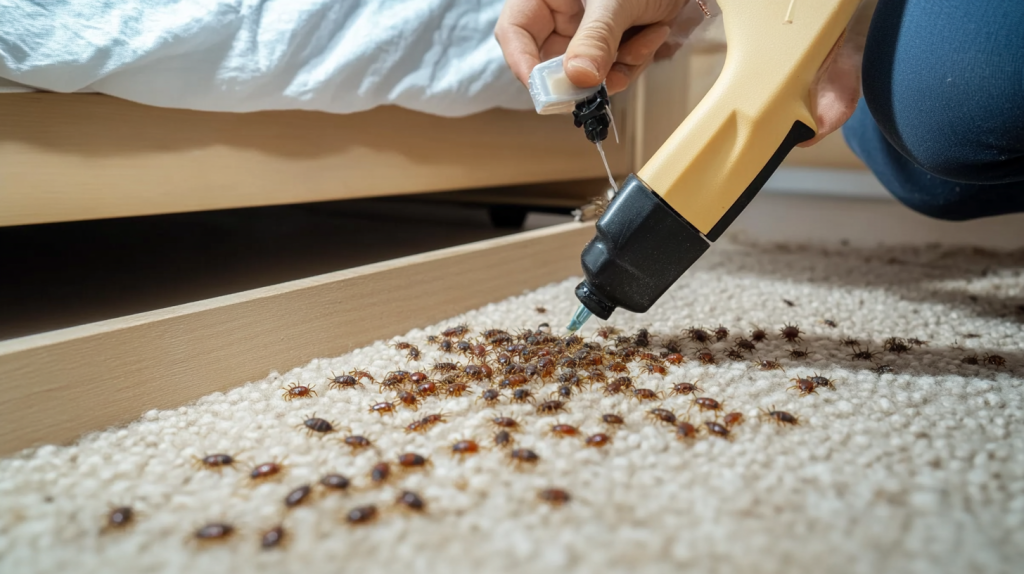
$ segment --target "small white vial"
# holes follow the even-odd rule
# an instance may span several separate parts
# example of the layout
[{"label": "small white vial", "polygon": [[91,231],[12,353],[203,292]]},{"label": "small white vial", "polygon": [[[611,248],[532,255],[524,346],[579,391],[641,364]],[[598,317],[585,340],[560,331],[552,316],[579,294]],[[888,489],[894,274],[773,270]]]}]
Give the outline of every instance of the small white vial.
[{"label": "small white vial", "polygon": [[538,64],[533,70],[529,78],[528,87],[538,114],[554,114],[571,112],[575,108],[575,103],[592,95],[599,90],[600,86],[589,88],[577,88],[566,76],[563,66],[563,55]]}]

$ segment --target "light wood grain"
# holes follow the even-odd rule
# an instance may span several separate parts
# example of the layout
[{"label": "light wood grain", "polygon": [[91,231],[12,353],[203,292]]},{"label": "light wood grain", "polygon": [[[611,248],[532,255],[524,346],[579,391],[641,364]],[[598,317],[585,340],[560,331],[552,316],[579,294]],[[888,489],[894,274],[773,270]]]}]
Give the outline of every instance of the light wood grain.
[{"label": "light wood grain", "polygon": [[[0,95],[0,226],[305,202],[604,177],[604,169],[593,147],[565,116],[540,116],[531,111],[494,110],[462,118],[443,118],[392,107],[345,115],[300,111],[279,111],[238,114],[202,112],[146,106],[98,94],[29,93]],[[625,146],[609,146],[609,161],[615,171],[628,174],[630,155]],[[620,123],[629,124],[624,112],[617,109]]]},{"label": "light wood grain", "polygon": [[284,371],[318,357],[337,356],[378,339],[390,337],[527,290],[580,273],[579,257],[582,247],[593,235],[593,225],[572,223],[474,243],[138,315],[7,341],[0,344],[0,456],[35,444],[67,442],[89,431],[129,422],[148,410],[176,407],[215,391],[222,391],[265,376],[272,370]]}]

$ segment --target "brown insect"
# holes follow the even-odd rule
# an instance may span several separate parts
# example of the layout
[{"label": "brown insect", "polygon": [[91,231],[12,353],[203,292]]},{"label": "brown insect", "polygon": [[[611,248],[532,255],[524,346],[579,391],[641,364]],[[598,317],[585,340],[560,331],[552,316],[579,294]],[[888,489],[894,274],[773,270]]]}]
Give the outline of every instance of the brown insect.
[{"label": "brown insect", "polygon": [[278,525],[264,532],[261,537],[261,547],[264,549],[271,549],[280,545],[285,539],[285,531],[282,525]]},{"label": "brown insect", "polygon": [[723,438],[729,438],[730,430],[725,426],[714,421],[706,421],[704,424],[708,431],[713,434]]},{"label": "brown insect", "polygon": [[829,379],[816,373],[810,379],[818,388],[822,387],[826,387],[834,391],[835,389],[833,382]]},{"label": "brown insect", "polygon": [[650,389],[642,388],[638,388],[633,390],[633,397],[637,399],[638,401],[663,399],[663,393],[654,391]]},{"label": "brown insect", "polygon": [[681,421],[676,424],[676,438],[681,440],[693,438],[696,436],[697,430],[692,424],[686,421]]},{"label": "brown insect", "polygon": [[494,443],[496,447],[503,448],[509,446],[513,443],[513,439],[510,433],[506,430],[501,430],[496,433],[493,438]]},{"label": "brown insect", "polygon": [[700,344],[706,344],[711,341],[712,337],[703,327],[690,327],[686,329],[686,335],[690,340]]},{"label": "brown insect", "polygon": [[573,387],[566,385],[562,385],[550,394],[551,397],[556,398],[560,398],[568,400],[572,397],[573,393]]},{"label": "brown insect", "polygon": [[729,330],[725,327],[720,325],[714,329],[713,335],[715,340],[720,342],[728,338],[729,334]]},{"label": "brown insect", "polygon": [[779,370],[785,372],[785,370],[778,361],[777,359],[773,360],[764,359],[759,361],[754,361],[754,364],[758,366],[759,370],[764,371],[768,371]]},{"label": "brown insect", "polygon": [[439,413],[435,414],[429,415],[419,420],[409,424],[406,428],[406,432],[424,432],[438,423],[447,422],[443,413]]},{"label": "brown insect", "polygon": [[491,419],[492,424],[502,428],[518,428],[519,424],[517,420],[513,418],[504,416],[499,416]]},{"label": "brown insect", "polygon": [[469,331],[468,325],[462,324],[456,326],[448,328],[442,331],[441,336],[449,339],[453,338],[458,339],[462,339]]},{"label": "brown insect", "polygon": [[284,500],[285,506],[290,508],[298,505],[305,501],[311,492],[311,487],[308,485],[303,485],[296,488],[287,494]]},{"label": "brown insect", "polygon": [[343,475],[331,473],[333,474],[328,474],[321,478],[320,484],[327,488],[334,490],[346,490],[350,485],[350,480]]},{"label": "brown insect", "polygon": [[232,535],[234,531],[234,526],[224,523],[211,523],[203,526],[194,532],[194,537],[200,541],[217,541],[225,539]]},{"label": "brown insect", "polygon": [[197,468],[203,468],[220,470],[224,467],[233,467],[236,462],[236,458],[228,454],[218,453],[203,456],[202,458],[197,457],[193,457],[193,466]]},{"label": "brown insect", "polygon": [[924,341],[917,338],[909,338],[905,340],[910,345],[919,347],[928,345],[929,341]]},{"label": "brown insect", "polygon": [[373,505],[367,505],[355,508],[349,511],[346,517],[347,523],[355,525],[369,523],[377,517],[377,508]]},{"label": "brown insect", "polygon": [[514,391],[511,401],[515,403],[528,403],[526,402],[535,403],[533,393],[530,389],[524,388],[519,388]]},{"label": "brown insect", "polygon": [[315,415],[308,417],[303,421],[302,426],[304,426],[307,432],[307,435],[312,435],[314,433],[326,434],[334,431],[335,427],[334,423],[321,418],[316,417]]},{"label": "brown insect", "polygon": [[791,349],[789,353],[790,358],[796,359],[800,359],[808,357],[809,353],[807,349],[802,350],[798,349]]},{"label": "brown insect", "polygon": [[629,370],[628,366],[621,362],[614,362],[607,366],[607,370],[614,373],[627,373]]},{"label": "brown insect", "polygon": [[438,391],[437,385],[432,381],[426,381],[416,386],[415,392],[422,397],[431,396],[435,395]]},{"label": "brown insect", "polygon": [[716,365],[716,360],[714,355],[710,349],[706,347],[700,349],[696,352],[696,356],[699,361],[704,365]]},{"label": "brown insect", "polygon": [[477,399],[477,401],[483,400],[486,404],[493,404],[498,403],[502,396],[499,390],[494,388],[485,389]]},{"label": "brown insect", "polygon": [[860,360],[873,361],[879,353],[873,352],[869,349],[862,350],[858,347],[856,351],[849,356],[855,360]]},{"label": "brown insect", "polygon": [[559,412],[568,410],[566,407],[564,402],[557,400],[549,400],[538,405],[536,410],[538,414],[554,414]]},{"label": "brown insect", "polygon": [[782,338],[791,343],[801,340],[801,335],[803,332],[795,325],[786,324],[779,332]]},{"label": "brown insect", "polygon": [[421,352],[420,352],[419,348],[413,345],[407,351],[407,357],[411,360],[419,360],[421,356]]},{"label": "brown insect", "polygon": [[476,454],[479,450],[479,446],[474,440],[461,440],[454,443],[451,447],[452,456],[458,456],[461,458],[467,455]]},{"label": "brown insect", "polygon": [[766,416],[773,420],[777,425],[798,425],[799,422],[797,417],[787,412],[783,411],[775,410],[774,404],[769,410],[760,409]]},{"label": "brown insect", "polygon": [[888,337],[883,343],[883,351],[899,354],[898,355],[911,350],[911,346],[903,339],[898,337]]},{"label": "brown insect", "polygon": [[812,380],[804,378],[795,378],[790,380],[797,383],[786,390],[796,389],[803,395],[816,394],[816,385]]},{"label": "brown insect", "polygon": [[388,480],[391,475],[391,469],[388,463],[383,461],[374,465],[371,470],[370,475],[371,481],[377,484],[380,484]]},{"label": "brown insect", "polygon": [[694,383],[685,382],[683,383],[679,383],[673,386],[672,390],[674,394],[681,395],[688,395],[692,393],[703,392],[703,390]]},{"label": "brown insect", "polygon": [[618,425],[624,424],[624,420],[620,415],[610,413],[602,415],[602,421],[607,424]]},{"label": "brown insect", "polygon": [[960,359],[961,363],[969,365],[975,366],[979,365],[979,357],[975,354],[970,354],[972,355],[967,355]]},{"label": "brown insect", "polygon": [[128,506],[122,506],[111,509],[107,515],[106,525],[105,529],[121,529],[126,527],[133,522],[135,514],[133,508]]},{"label": "brown insect", "polygon": [[525,375],[521,374],[513,374],[508,377],[501,382],[499,386],[515,389],[523,386],[527,384],[528,379]]},{"label": "brown insect", "polygon": [[419,512],[425,509],[426,505],[419,495],[410,491],[404,491],[396,498],[396,503],[408,509]]},{"label": "brown insect", "polygon": [[726,350],[725,353],[726,358],[735,361],[742,361],[745,357],[742,351],[733,347]]},{"label": "brown insect", "polygon": [[431,461],[427,458],[415,453],[403,453],[398,458],[398,464],[404,468],[421,468],[432,465]]},{"label": "brown insect", "polygon": [[663,408],[655,408],[648,411],[648,415],[655,420],[672,425],[676,424],[677,416],[672,412]]},{"label": "brown insect", "polygon": [[1004,367],[1006,363],[1005,358],[999,355],[991,354],[986,354],[983,358],[984,362],[989,365],[997,367]]},{"label": "brown insect", "polygon": [[386,414],[394,414],[395,410],[395,404],[391,402],[383,401],[384,402],[375,403],[369,407],[368,412],[372,413],[376,413],[382,417]]},{"label": "brown insect", "polygon": [[623,381],[619,379],[626,378],[627,377],[621,377],[603,386],[603,393],[607,396],[623,393],[632,384],[627,384]]},{"label": "brown insect", "polygon": [[859,340],[852,338],[844,338],[840,340],[840,344],[844,346],[850,347],[851,349],[855,347],[859,347]]},{"label": "brown insect", "polygon": [[755,327],[751,332],[750,337],[750,341],[756,344],[761,342],[767,339],[767,334],[763,329],[759,327]]},{"label": "brown insect", "polygon": [[393,348],[397,350],[406,350],[414,346],[411,343],[398,341],[390,345]]},{"label": "brown insect", "polygon": [[756,345],[751,341],[742,337],[740,337],[735,340],[735,348],[741,351],[747,352],[751,352],[756,349]]},{"label": "brown insect", "polygon": [[462,340],[455,343],[455,351],[464,356],[468,356],[471,352],[472,348],[472,344],[470,342]]},{"label": "brown insect", "polygon": [[744,419],[744,415],[739,412],[734,412],[726,414],[723,418],[723,423],[726,427],[731,429],[732,427],[742,423]]},{"label": "brown insect", "polygon": [[392,388],[403,385],[409,380],[411,373],[405,371],[399,370],[387,373],[384,378],[379,384],[381,390]]},{"label": "brown insect", "polygon": [[549,430],[550,434],[559,437],[572,437],[577,436],[579,432],[577,428],[572,425],[559,423],[551,426]]},{"label": "brown insect", "polygon": [[293,383],[285,389],[283,386],[281,390],[286,391],[281,395],[285,400],[290,401],[297,398],[309,398],[317,394],[313,387],[311,386],[298,385],[297,383]]},{"label": "brown insect", "polygon": [[793,307],[796,305],[793,301],[786,299],[781,300],[789,307]]},{"label": "brown insect", "polygon": [[837,328],[837,322],[831,319],[825,319],[821,322],[827,326],[831,328]]},{"label": "brown insect", "polygon": [[584,442],[585,446],[589,447],[598,448],[604,447],[611,442],[611,437],[604,433],[597,433],[587,437]]},{"label": "brown insect", "polygon": [[539,462],[540,458],[534,451],[527,449],[513,449],[510,453],[510,461],[515,465],[520,466],[523,464],[534,464]]},{"label": "brown insect", "polygon": [[670,364],[677,365],[685,362],[686,360],[684,356],[680,353],[670,353],[665,356],[664,360]]},{"label": "brown insect", "polygon": [[567,503],[572,499],[569,493],[561,489],[553,488],[541,490],[538,496],[541,500],[555,506],[560,506]]},{"label": "brown insect", "polygon": [[442,352],[449,353],[453,350],[453,345],[450,339],[443,339],[438,343],[438,347]]},{"label": "brown insect", "polygon": [[359,435],[351,435],[344,438],[344,443],[349,446],[356,450],[364,448],[372,447],[372,442],[367,438],[363,436]]},{"label": "brown insect", "polygon": [[446,388],[446,396],[450,398],[453,397],[461,397],[469,391],[469,387],[467,383],[461,382],[450,382]]},{"label": "brown insect", "polygon": [[435,374],[444,374],[453,373],[460,370],[462,366],[458,363],[448,362],[435,362],[430,371]]},{"label": "brown insect", "polygon": [[488,365],[469,364],[464,367],[463,372],[466,378],[472,381],[481,381],[493,375],[493,372]]},{"label": "brown insect", "polygon": [[257,465],[250,471],[250,478],[254,480],[264,479],[279,474],[283,469],[283,465],[276,462],[266,462]]},{"label": "brown insect", "polygon": [[667,369],[663,366],[660,365],[653,362],[647,362],[642,368],[643,371],[649,374],[655,374],[663,376],[667,375]]},{"label": "brown insect", "polygon": [[697,406],[700,411],[713,411],[717,412],[723,409],[722,403],[714,399],[706,397],[695,397],[692,402],[690,408]]},{"label": "brown insect", "polygon": [[413,410],[418,410],[419,398],[414,394],[408,391],[399,391],[396,396],[396,401],[401,404]]},{"label": "brown insect", "polygon": [[341,389],[352,388],[356,386],[364,386],[353,375],[346,375],[334,376],[332,372],[332,378],[328,379],[330,388],[337,388]]},{"label": "brown insect", "polygon": [[409,377],[409,381],[415,385],[418,385],[428,381],[429,379],[428,374],[421,372],[412,372]]}]

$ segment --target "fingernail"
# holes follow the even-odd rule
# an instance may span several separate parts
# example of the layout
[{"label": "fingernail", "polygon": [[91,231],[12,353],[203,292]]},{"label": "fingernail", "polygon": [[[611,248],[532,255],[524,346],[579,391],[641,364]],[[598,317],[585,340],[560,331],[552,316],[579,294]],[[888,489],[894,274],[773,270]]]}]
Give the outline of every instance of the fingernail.
[{"label": "fingernail", "polygon": [[568,68],[576,70],[581,70],[585,71],[596,79],[600,76],[596,65],[590,60],[582,57],[578,57],[569,61]]}]

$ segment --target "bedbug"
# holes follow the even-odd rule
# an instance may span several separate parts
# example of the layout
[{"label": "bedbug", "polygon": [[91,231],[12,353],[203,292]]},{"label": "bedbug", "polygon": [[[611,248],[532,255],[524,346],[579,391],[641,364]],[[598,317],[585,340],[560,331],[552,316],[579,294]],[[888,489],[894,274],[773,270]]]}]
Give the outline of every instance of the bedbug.
[{"label": "bedbug", "polygon": [[856,351],[849,356],[855,360],[862,360],[873,361],[878,354],[878,353],[870,351],[870,348],[862,350],[858,347]]},{"label": "bedbug", "polygon": [[697,386],[696,381],[693,383],[686,382],[682,383],[679,383],[673,386],[672,391],[674,394],[681,395],[687,395],[698,392],[703,392],[703,389]]},{"label": "bedbug", "polygon": [[339,474],[334,473],[323,476],[320,481],[320,484],[327,488],[334,490],[346,490],[350,485],[350,481],[346,476]]},{"label": "bedbug", "polygon": [[407,350],[413,346],[411,343],[399,341],[389,345],[396,350]]},{"label": "bedbug", "polygon": [[676,439],[688,439],[696,437],[697,429],[692,424],[686,421],[681,421],[676,424]]},{"label": "bedbug", "polygon": [[833,382],[829,379],[816,373],[809,379],[814,383],[817,388],[826,387],[834,391],[835,389]]},{"label": "bedbug", "polygon": [[330,388],[337,388],[341,389],[352,388],[356,386],[364,386],[354,376],[350,375],[333,376],[332,372],[332,378],[328,379]]},{"label": "bedbug", "polygon": [[354,508],[347,513],[346,519],[349,524],[357,525],[367,523],[373,520],[377,517],[377,508],[373,505],[367,505]]},{"label": "bedbug", "polygon": [[554,414],[559,412],[568,410],[566,407],[564,402],[557,400],[549,400],[538,405],[536,410],[538,414]]},{"label": "bedbug", "polygon": [[791,343],[801,340],[801,335],[803,332],[795,325],[787,324],[779,330],[781,338],[782,338]]},{"label": "bedbug", "polygon": [[404,468],[423,468],[432,464],[429,459],[418,454],[414,453],[403,453],[398,458],[398,464]]},{"label": "bedbug", "polygon": [[637,388],[633,390],[633,397],[637,399],[638,401],[663,399],[662,393],[654,391],[650,389],[642,388]]},{"label": "bedbug", "polygon": [[750,352],[756,350],[756,345],[751,341],[742,337],[738,337],[740,338],[735,339],[735,348],[741,351]]},{"label": "bedbug", "polygon": [[316,417],[314,413],[314,415],[306,418],[302,424],[306,429],[308,435],[312,435],[314,433],[326,434],[334,431],[335,427],[334,423],[321,418]]},{"label": "bedbug", "polygon": [[564,437],[577,436],[579,431],[576,427],[572,425],[559,423],[552,425],[549,429],[549,433],[558,437]]},{"label": "bedbug", "polygon": [[796,359],[800,359],[808,357],[809,353],[807,349],[802,350],[798,349],[791,349],[789,353],[790,358]]},{"label": "bedbug", "polygon": [[904,339],[897,337],[888,337],[883,343],[883,351],[899,354],[898,355],[911,350],[910,346]]},{"label": "bedbug", "polygon": [[407,351],[407,357],[411,360],[419,360],[421,356],[421,352],[417,346],[413,345]]},{"label": "bedbug", "polygon": [[714,329],[713,334],[715,340],[720,342],[728,338],[729,334],[729,330],[722,325],[720,325]]},{"label": "bedbug", "polygon": [[762,413],[778,425],[798,425],[799,421],[796,416],[784,411],[776,410],[774,404],[769,410],[761,409]]},{"label": "bedbug", "polygon": [[372,384],[376,382],[373,376],[369,373],[365,371],[357,370],[353,370],[348,374],[353,377],[358,381],[366,380]]},{"label": "bedbug", "polygon": [[733,412],[726,414],[723,418],[723,424],[728,428],[735,426],[742,423],[744,419],[744,415],[739,412]]},{"label": "bedbug", "polygon": [[700,362],[704,365],[715,365],[716,361],[715,357],[711,350],[706,347],[696,350],[696,356]]},{"label": "bedbug", "polygon": [[369,407],[368,412],[377,414],[383,417],[386,414],[394,414],[395,410],[395,404],[391,402],[384,401],[373,404]]},{"label": "bedbug", "polygon": [[548,488],[539,492],[538,497],[543,501],[555,506],[560,506],[568,503],[571,499],[571,495],[567,492],[561,489],[555,488]]},{"label": "bedbug", "polygon": [[418,385],[428,381],[429,379],[428,375],[425,373],[417,371],[410,374],[409,381],[414,385]]},{"label": "bedbug", "polygon": [[921,340],[915,337],[906,339],[906,342],[910,345],[919,347],[928,345],[929,341]]},{"label": "bedbug", "polygon": [[263,533],[261,537],[261,547],[264,549],[271,549],[280,545],[285,540],[285,531],[282,525],[273,527]]},{"label": "bedbug", "polygon": [[386,374],[384,378],[379,384],[381,390],[392,388],[403,385],[408,381],[411,375],[412,374],[406,371],[399,370],[395,371],[392,371]]},{"label": "bedbug", "polygon": [[621,362],[612,362],[606,369],[609,371],[615,373],[625,373],[629,371],[628,366]]},{"label": "bedbug", "polygon": [[291,508],[303,503],[307,498],[311,491],[311,487],[308,485],[303,485],[296,488],[287,494],[284,500],[285,506]]},{"label": "bedbug", "polygon": [[222,453],[205,455],[201,458],[197,457],[193,457],[193,465],[197,468],[217,469],[218,470],[224,467],[234,467],[234,464],[237,462],[235,457],[231,455]]},{"label": "bedbug", "polygon": [[755,327],[750,334],[750,341],[756,344],[761,342],[767,339],[767,334],[764,329],[759,327]]},{"label": "bedbug", "polygon": [[894,368],[891,365],[885,364],[879,366],[872,370],[875,373],[880,375],[894,372]]},{"label": "bedbug", "polygon": [[566,369],[575,369],[579,366],[577,360],[572,357],[563,357],[556,362],[556,364],[559,368]]},{"label": "bedbug", "polygon": [[411,392],[407,391],[399,391],[396,396],[396,401],[401,404],[413,410],[418,410],[419,398]]},{"label": "bedbug", "polygon": [[690,340],[700,344],[705,344],[712,340],[712,336],[702,327],[694,327],[692,326],[686,329],[686,335]]},{"label": "bedbug", "polygon": [[444,413],[435,413],[427,416],[407,426],[407,431],[415,431],[424,432],[438,423],[447,422]]},{"label": "bedbug", "polygon": [[764,371],[768,371],[779,370],[785,372],[785,370],[778,361],[777,359],[773,360],[763,359],[758,361],[754,361],[754,364],[758,366],[759,370]]},{"label": "bedbug", "polygon": [[556,398],[560,398],[568,400],[572,397],[573,391],[572,387],[567,385],[562,385],[550,394],[551,397]]},{"label": "bedbug", "polygon": [[[468,364],[463,369],[464,376],[471,381],[480,381],[487,377],[483,366],[475,364]],[[486,371],[490,371],[489,366]]]},{"label": "bedbug", "polygon": [[510,461],[517,466],[524,464],[535,464],[541,459],[535,452],[529,449],[513,449],[510,453]]},{"label": "bedbug", "polygon": [[585,446],[595,448],[600,448],[605,446],[611,442],[611,437],[604,433],[596,433],[587,437],[584,442]]},{"label": "bedbug", "polygon": [[483,400],[485,403],[492,404],[498,403],[502,396],[499,390],[494,388],[485,389],[477,399],[477,401]]},{"label": "bedbug", "polygon": [[106,525],[105,529],[121,529],[126,527],[133,522],[135,515],[133,508],[129,506],[120,506],[110,510],[107,515]]},{"label": "bedbug", "polygon": [[797,383],[786,390],[796,389],[803,395],[816,394],[816,386],[814,382],[805,378],[795,378],[790,380]]},{"label": "bedbug", "polygon": [[432,381],[427,381],[420,384],[415,387],[415,391],[419,396],[423,397],[435,395],[438,391],[437,385]]},{"label": "bedbug", "polygon": [[683,347],[678,341],[673,339],[666,342],[664,344],[665,349],[670,353],[681,354],[683,351]]},{"label": "bedbug", "polygon": [[506,430],[503,430],[496,432],[493,438],[494,445],[500,448],[503,448],[511,445],[513,441],[511,434]]},{"label": "bedbug", "polygon": [[595,332],[595,336],[606,340],[613,336],[615,336],[619,331],[615,326],[607,325],[600,328]]},{"label": "bedbug", "polygon": [[396,498],[396,503],[408,509],[419,512],[425,509],[426,505],[420,496],[411,491],[404,491]]},{"label": "bedbug", "polygon": [[537,375],[544,379],[549,379],[555,374],[555,361],[549,357],[542,357],[537,363]]},{"label": "bedbug", "polygon": [[438,374],[446,374],[455,372],[461,369],[461,365],[459,363],[447,362],[435,362],[431,369],[431,373]]},{"label": "bedbug", "polygon": [[359,435],[351,435],[344,438],[344,443],[350,447],[356,450],[364,448],[368,448],[372,446],[372,442],[366,437]]},{"label": "bedbug", "polygon": [[601,418],[604,423],[609,424],[616,425],[620,425],[624,424],[624,419],[619,415],[611,413],[603,414]]},{"label": "bedbug", "polygon": [[312,386],[300,385],[296,383],[293,383],[286,388],[283,386],[281,390],[286,391],[281,395],[285,400],[290,401],[297,398],[310,398],[318,394],[316,392]]},{"label": "bedbug", "polygon": [[733,347],[726,350],[725,353],[726,358],[735,361],[742,361],[745,357],[742,351],[734,347]]},{"label": "bedbug", "polygon": [[446,338],[462,339],[469,331],[468,325],[461,324],[456,326],[450,327],[442,331],[441,335]]},{"label": "bedbug", "polygon": [[696,405],[700,411],[712,411],[719,412],[723,409],[722,403],[714,399],[706,397],[695,397],[691,403],[691,408]]},{"label": "bedbug", "polygon": [[525,403],[527,402],[534,403],[533,393],[530,389],[524,388],[519,388],[514,391],[511,401],[515,403]]},{"label": "bedbug", "polygon": [[381,461],[373,466],[370,472],[371,481],[376,484],[380,484],[388,480],[391,475],[391,469],[389,463]]},{"label": "bedbug", "polygon": [[642,368],[643,371],[649,374],[655,374],[663,376],[667,374],[667,369],[662,366],[652,362],[647,362]]},{"label": "bedbug", "polygon": [[438,343],[438,347],[442,352],[449,353],[453,350],[453,345],[451,340],[447,339],[443,339]]},{"label": "bedbug", "polygon": [[283,469],[283,465],[276,462],[266,462],[257,465],[250,471],[250,478],[254,480],[260,480],[279,474]]},{"label": "bedbug", "polygon": [[194,532],[194,538],[200,541],[217,541],[225,539],[232,535],[234,531],[234,526],[224,523],[211,523],[203,526]]},{"label": "bedbug", "polygon": [[860,345],[858,340],[854,338],[844,338],[840,340],[840,344],[844,346],[850,347],[851,349]]},{"label": "bedbug", "polygon": [[681,364],[686,361],[685,357],[680,353],[670,353],[665,356],[664,360],[669,363],[675,365]]},{"label": "bedbug", "polygon": [[825,319],[821,322],[827,326],[831,328],[837,328],[837,322],[831,319]]},{"label": "bedbug", "polygon": [[714,421],[705,421],[704,425],[710,433],[723,438],[728,438],[730,433],[729,429],[725,426],[721,424]]},{"label": "bedbug", "polygon": [[453,397],[460,397],[469,391],[469,385],[463,382],[452,382],[447,385],[446,392],[446,396],[450,398]]},{"label": "bedbug", "polygon": [[453,456],[458,456],[461,458],[467,455],[475,454],[479,452],[479,446],[474,440],[460,440],[451,445],[451,452]]},{"label": "bedbug", "polygon": [[987,364],[991,366],[1000,367],[1004,367],[1006,363],[1005,358],[999,355],[991,354],[987,354],[983,356],[983,361]]},{"label": "bedbug", "polygon": [[677,416],[672,412],[663,408],[655,408],[648,411],[648,415],[655,420],[673,425],[676,423]]},{"label": "bedbug", "polygon": [[463,356],[467,356],[471,353],[472,349],[472,345],[469,341],[461,340],[454,344],[455,351]]},{"label": "bedbug", "polygon": [[519,424],[517,420],[513,418],[505,416],[498,416],[491,419],[492,424],[498,427],[503,428],[518,428]]},{"label": "bedbug", "polygon": [[979,365],[980,361],[979,357],[975,354],[970,354],[972,355],[967,355],[961,358],[960,362],[964,364],[975,366]]}]

